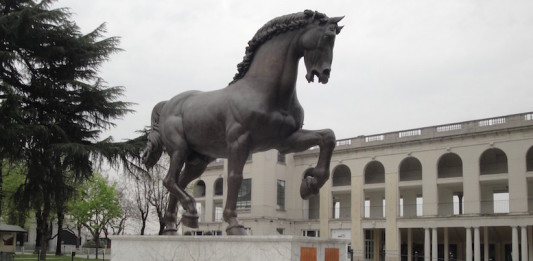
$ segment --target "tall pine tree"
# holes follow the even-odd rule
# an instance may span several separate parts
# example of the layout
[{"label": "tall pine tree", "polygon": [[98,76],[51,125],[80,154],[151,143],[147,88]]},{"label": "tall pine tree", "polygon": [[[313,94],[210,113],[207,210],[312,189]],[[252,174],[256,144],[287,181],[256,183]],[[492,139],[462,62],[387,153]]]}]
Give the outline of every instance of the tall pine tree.
[{"label": "tall pine tree", "polygon": [[[108,60],[110,55],[118,51],[119,37],[104,37],[105,25],[103,24],[88,34],[82,34],[78,26],[72,21],[70,12],[67,8],[51,9],[52,0],[0,0],[0,61],[1,65],[0,76],[0,131],[8,134],[0,139],[0,157],[22,159],[27,166],[26,181],[19,191],[18,199],[36,212],[41,249],[46,249],[51,233],[49,226],[56,210],[64,209],[65,199],[71,192],[72,179],[79,180],[87,179],[93,172],[93,160],[104,157],[114,163],[138,157],[139,151],[144,144],[143,138],[121,143],[112,143],[112,139],[98,140],[102,131],[114,126],[112,121],[129,113],[131,104],[119,100],[124,91],[122,87],[109,87],[98,75],[98,70],[102,63]],[[45,250],[41,252],[41,259],[46,260]]]}]

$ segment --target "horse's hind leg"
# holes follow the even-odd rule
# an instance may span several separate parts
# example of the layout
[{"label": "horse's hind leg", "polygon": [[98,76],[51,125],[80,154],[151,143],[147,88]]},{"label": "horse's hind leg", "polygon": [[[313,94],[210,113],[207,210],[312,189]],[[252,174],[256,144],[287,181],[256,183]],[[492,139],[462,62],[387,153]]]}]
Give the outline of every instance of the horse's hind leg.
[{"label": "horse's hind leg", "polygon": [[[176,142],[173,150],[171,154],[170,167],[166,177],[163,182],[163,184],[168,190],[170,194],[169,201],[165,215],[165,229],[164,234],[168,235],[177,234],[177,225],[176,221],[177,217],[177,203],[179,201],[186,212],[182,220],[183,224],[189,227],[198,228],[198,216],[195,204],[195,200],[184,190],[185,186],[182,187],[178,185],[180,176],[192,176],[200,175],[203,171],[208,162],[199,164],[192,164],[190,160],[188,161],[182,174],[180,175],[180,173],[185,161],[184,159],[189,158],[190,154],[184,142]],[[190,175],[189,173],[194,173],[194,175]]]},{"label": "horse's hind leg", "polygon": [[189,195],[185,190],[188,184],[193,180],[199,177],[205,170],[207,166],[214,159],[197,154],[192,154],[187,161],[184,169],[175,179],[173,184],[177,184],[177,187],[183,191],[179,198],[171,192],[165,217],[166,228],[164,234],[169,235],[173,235],[177,233],[177,208],[178,198],[186,212],[182,217],[181,221],[183,225],[193,228],[198,228],[198,216],[194,198]]},{"label": "horse's hind leg", "polygon": [[168,235],[173,235],[177,234],[177,226],[176,222],[177,216],[177,203],[180,198],[184,197],[185,194],[184,191],[177,186],[177,181],[180,172],[183,166],[186,155],[184,150],[174,150],[170,155],[170,166],[166,176],[163,181],[163,185],[166,187],[170,194],[166,212],[164,217],[165,221],[165,229],[163,234]]},{"label": "horse's hind leg", "polygon": [[163,232],[163,235],[177,235],[177,204],[178,200],[176,196],[174,194],[170,193],[169,194],[169,201],[167,206],[167,210],[165,212],[164,218],[165,224],[165,228]]},{"label": "horse's hind leg", "polygon": [[[205,170],[208,164],[214,160],[214,159],[202,155],[196,154],[192,154],[189,158],[185,164],[185,167],[178,180],[178,187],[184,190],[190,182],[197,178],[201,176]],[[187,197],[185,201],[189,202],[189,207],[192,209],[186,209],[186,213],[184,213],[181,220],[182,224],[188,227],[194,228],[198,228],[198,216],[195,204],[194,198],[190,196],[186,191]]]}]

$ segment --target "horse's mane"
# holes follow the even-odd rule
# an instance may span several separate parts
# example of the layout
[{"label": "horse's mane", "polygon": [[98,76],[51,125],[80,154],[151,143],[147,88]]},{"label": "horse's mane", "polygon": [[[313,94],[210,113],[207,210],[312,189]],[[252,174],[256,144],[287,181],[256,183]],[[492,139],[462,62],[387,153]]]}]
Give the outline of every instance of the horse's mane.
[{"label": "horse's mane", "polygon": [[261,45],[273,37],[282,33],[299,29],[317,20],[322,20],[327,19],[326,15],[316,11],[306,10],[303,12],[295,13],[282,16],[272,19],[259,29],[253,37],[248,43],[242,62],[237,65],[238,72],[235,75],[231,84],[244,77],[250,66],[256,51]]}]

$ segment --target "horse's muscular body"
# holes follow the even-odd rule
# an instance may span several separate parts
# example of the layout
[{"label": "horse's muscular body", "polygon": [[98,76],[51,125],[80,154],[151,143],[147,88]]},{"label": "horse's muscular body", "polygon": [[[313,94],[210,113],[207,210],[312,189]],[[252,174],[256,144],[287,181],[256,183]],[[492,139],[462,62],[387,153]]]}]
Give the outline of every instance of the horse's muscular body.
[{"label": "horse's muscular body", "polygon": [[316,75],[321,83],[327,83],[331,69],[332,53],[335,37],[341,30],[337,23],[341,18],[329,18],[317,12],[305,11],[305,12],[276,18],[261,28],[252,40],[234,81],[224,89],[207,92],[191,91],[180,94],[168,101],[157,104],[152,115],[152,132],[148,135],[149,142],[143,156],[144,163],[149,167],[155,164],[164,146],[171,158],[169,170],[164,182],[171,195],[165,217],[167,234],[176,234],[176,211],[178,199],[186,211],[182,218],[182,224],[191,227],[198,227],[198,217],[194,199],[184,190],[188,183],[201,175],[209,162],[217,158],[228,158],[228,184],[226,205],[224,211],[224,219],[229,225],[226,231],[230,235],[246,234],[243,226],[239,224],[236,211],[237,196],[242,180],[242,169],[250,153],[272,149],[277,149],[283,153],[301,151],[317,144],[320,148],[320,155],[316,166],[302,182],[300,192],[303,198],[316,194],[329,177],[329,166],[332,152],[335,146],[335,136],[331,130],[310,131],[302,129],[304,117],[303,110],[298,101],[295,88],[299,59],[304,56],[307,72],[306,79],[311,82]]}]

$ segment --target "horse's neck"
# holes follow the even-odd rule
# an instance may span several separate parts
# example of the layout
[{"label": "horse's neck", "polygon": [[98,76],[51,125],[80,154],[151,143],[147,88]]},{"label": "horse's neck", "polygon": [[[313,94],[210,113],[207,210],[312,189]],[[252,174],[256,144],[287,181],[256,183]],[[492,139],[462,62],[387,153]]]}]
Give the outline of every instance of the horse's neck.
[{"label": "horse's neck", "polygon": [[298,68],[298,63],[301,56],[298,43],[301,32],[296,31],[292,31],[274,37],[265,43],[259,48],[254,56],[253,61],[249,69],[244,78],[260,81],[250,88],[259,88],[261,92],[278,101],[283,103],[283,100],[291,100],[295,99],[295,90]]}]

